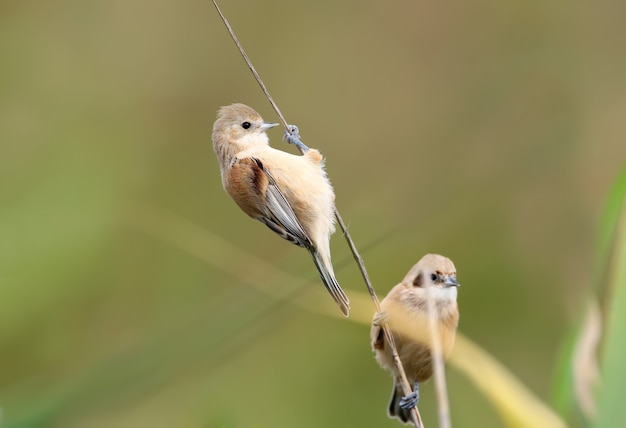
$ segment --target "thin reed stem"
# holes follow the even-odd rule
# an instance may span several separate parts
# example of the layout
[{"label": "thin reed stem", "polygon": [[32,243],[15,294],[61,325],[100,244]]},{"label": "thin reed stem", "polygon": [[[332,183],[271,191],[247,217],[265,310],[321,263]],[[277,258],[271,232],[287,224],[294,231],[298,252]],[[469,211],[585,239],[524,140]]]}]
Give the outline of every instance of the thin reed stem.
[{"label": "thin reed stem", "polygon": [[[290,127],[271,96],[269,92],[238,39],[233,29],[217,4],[216,0],[212,0],[216,9],[244,60],[276,113],[287,132],[293,135]],[[359,268],[369,292],[377,312],[381,311],[380,302],[371,283],[362,258],[359,253],[336,207],[335,208],[335,216]],[[384,324],[382,328],[387,342],[391,350],[394,363],[399,374],[404,395],[409,395],[412,391],[412,387],[409,383],[405,372],[398,354],[396,345],[391,330]],[[417,406],[412,409],[412,416],[413,422],[416,428],[425,428],[423,424]]]},{"label": "thin reed stem", "polygon": [[[335,206],[335,216],[353,255],[356,261],[370,295],[374,304],[377,313],[381,312],[380,302],[372,285],[363,260],[359,253],[343,220],[337,208]],[[404,396],[411,394],[412,388],[408,380],[398,353],[394,338],[391,331],[387,325],[383,323],[382,327],[386,340],[389,345],[394,363],[401,380],[401,384]],[[425,428],[417,406],[412,409],[411,415],[416,428]]]},{"label": "thin reed stem", "polygon": [[288,124],[278,107],[271,96],[267,88],[252,63],[250,59],[243,48],[229,22],[217,4],[216,0],[212,0],[215,7],[235,44],[254,77],[264,93],[279,118],[282,125],[290,132]]},{"label": "thin reed stem", "polygon": [[451,422],[444,365],[441,338],[440,333],[437,328],[436,311],[434,299],[434,294],[431,289],[426,288],[426,301],[427,313],[430,335],[430,347],[436,393],[437,395],[439,418],[439,428],[451,428]]}]

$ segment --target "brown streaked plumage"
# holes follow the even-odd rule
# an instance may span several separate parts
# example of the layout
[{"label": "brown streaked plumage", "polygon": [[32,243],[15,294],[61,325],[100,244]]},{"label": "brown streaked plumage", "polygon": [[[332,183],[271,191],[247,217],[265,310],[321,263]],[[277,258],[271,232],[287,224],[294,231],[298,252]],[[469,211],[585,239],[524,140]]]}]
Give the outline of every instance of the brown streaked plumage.
[{"label": "brown streaked plumage", "polygon": [[349,300],[336,280],[331,262],[329,240],[334,230],[334,192],[323,167],[323,158],[317,150],[311,149],[301,156],[270,148],[266,130],[278,124],[266,124],[258,113],[245,104],[233,104],[221,108],[214,123],[212,137],[214,150],[218,158],[224,188],[240,208],[251,217],[261,222],[285,239],[308,250],[325,286],[344,314],[349,315]]},{"label": "brown streaked plumage", "polygon": [[427,291],[434,304],[437,327],[442,346],[443,357],[447,358],[453,346],[459,318],[457,302],[457,289],[456,270],[451,260],[441,255],[427,254],[415,265],[409,271],[402,282],[393,287],[381,303],[382,312],[375,315],[371,330],[371,343],[379,365],[394,374],[394,385],[388,411],[389,417],[395,417],[406,423],[411,422],[409,411],[416,403],[407,408],[403,404],[403,393],[390,350],[386,343],[381,325],[388,325],[394,337],[398,353],[409,382],[416,385],[413,399],[417,400],[417,384],[431,378],[433,369],[430,349],[431,345],[426,296]]}]

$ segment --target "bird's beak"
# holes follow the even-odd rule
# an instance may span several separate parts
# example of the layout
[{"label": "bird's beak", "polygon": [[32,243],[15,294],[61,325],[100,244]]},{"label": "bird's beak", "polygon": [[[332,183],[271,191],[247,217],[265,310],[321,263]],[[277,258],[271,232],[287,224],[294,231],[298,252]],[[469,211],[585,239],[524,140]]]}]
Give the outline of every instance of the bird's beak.
[{"label": "bird's beak", "polygon": [[265,131],[268,129],[279,125],[279,123],[265,123],[265,122],[260,125],[262,126],[260,126],[263,131]]},{"label": "bird's beak", "polygon": [[460,286],[456,278],[456,276],[450,275],[451,276],[446,276],[444,280],[444,285],[449,287],[452,286],[456,286],[456,287]]}]

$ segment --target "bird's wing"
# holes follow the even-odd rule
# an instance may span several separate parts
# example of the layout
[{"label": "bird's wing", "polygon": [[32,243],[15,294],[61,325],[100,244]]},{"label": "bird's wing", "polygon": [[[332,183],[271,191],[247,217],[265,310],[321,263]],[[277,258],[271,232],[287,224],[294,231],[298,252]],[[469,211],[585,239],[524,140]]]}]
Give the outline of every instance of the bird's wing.
[{"label": "bird's wing", "polygon": [[313,248],[312,242],[302,226],[287,199],[278,186],[276,180],[259,159],[255,158],[234,159],[230,166],[225,186],[226,190],[243,211],[252,217],[262,222],[273,231],[288,241],[305,248]]},{"label": "bird's wing", "polygon": [[270,215],[266,216],[262,220],[266,225],[286,239],[300,246],[308,248],[313,248],[312,242],[280,188],[272,175],[264,166],[260,160],[254,158],[254,160],[262,172],[267,178],[267,185],[265,191],[265,204]]},{"label": "bird's wing", "polygon": [[380,350],[384,349],[384,344],[385,340],[383,328],[381,326],[374,322],[372,325],[370,333],[371,343],[372,348],[376,350]]},{"label": "bird's wing", "polygon": [[312,241],[305,231],[289,203],[277,184],[275,179],[258,158],[243,158],[234,160],[230,166],[225,186],[227,191],[242,210],[252,217],[259,220],[276,233],[285,239],[295,244],[309,249],[313,248]]}]

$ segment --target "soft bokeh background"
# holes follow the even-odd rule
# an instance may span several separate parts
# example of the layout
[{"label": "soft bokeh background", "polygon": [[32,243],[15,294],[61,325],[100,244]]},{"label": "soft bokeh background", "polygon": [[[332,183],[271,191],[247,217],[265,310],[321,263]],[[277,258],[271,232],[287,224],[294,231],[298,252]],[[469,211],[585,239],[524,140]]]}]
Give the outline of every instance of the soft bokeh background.
[{"label": "soft bokeh background", "polygon": [[[5,427],[397,427],[384,414],[392,381],[375,363],[368,344],[368,326],[306,310],[309,305],[334,305],[330,300],[306,300],[306,289],[322,288],[308,255],[244,216],[222,190],[209,135],[217,107],[234,102],[248,103],[270,121],[277,120],[208,1],[58,1],[4,1],[0,7],[0,416]],[[541,397],[549,401],[560,347],[579,312],[592,277],[596,227],[606,193],[626,155],[626,72],[624,3],[615,1],[404,1],[392,2],[334,1],[223,1],[221,5],[288,121],[299,125],[304,142],[324,152],[339,205],[381,296],[426,252],[439,252],[454,259],[460,278],[461,331],[493,354]],[[453,421],[456,427],[501,427],[498,415],[460,372],[448,370]],[[339,234],[332,241],[338,278],[350,295],[366,291]],[[435,427],[435,401],[432,382],[422,388],[422,416]],[[288,150],[278,129],[269,133],[274,146]],[[261,290],[280,290],[281,300]]]}]

